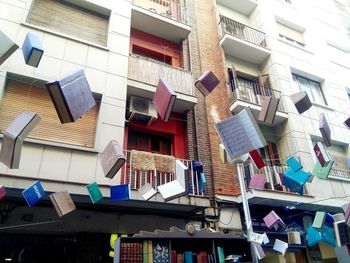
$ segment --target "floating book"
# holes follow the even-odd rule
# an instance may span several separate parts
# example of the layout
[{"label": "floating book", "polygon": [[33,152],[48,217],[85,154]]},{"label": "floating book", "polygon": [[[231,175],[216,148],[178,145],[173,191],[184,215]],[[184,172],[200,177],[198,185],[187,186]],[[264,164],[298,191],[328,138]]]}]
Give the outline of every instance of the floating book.
[{"label": "floating book", "polygon": [[280,225],[284,227],[286,227],[285,223],[282,220],[276,213],[272,210],[269,214],[264,217],[263,220],[268,228],[274,227],[277,228],[279,224]]},{"label": "floating book", "polygon": [[65,123],[74,122],[94,107],[96,103],[93,96],[91,91],[83,69],[78,69],[64,76],[57,81],[51,82],[46,83],[46,86],[59,118],[61,123]]},{"label": "floating book", "polygon": [[284,173],[283,181],[283,185],[295,192],[301,194],[299,195],[303,195],[304,191],[304,185],[310,180],[311,174],[302,170],[301,169],[296,172],[294,172],[291,168],[287,168],[289,169]]},{"label": "floating book", "polygon": [[300,232],[296,231],[290,231],[292,232],[287,232],[288,239],[288,243],[291,244],[296,244],[300,245],[301,243],[301,239]]},{"label": "floating book", "polygon": [[321,235],[322,237],[322,241],[326,243],[331,246],[336,247],[335,233],[334,232],[333,227],[329,227],[325,225],[324,226],[322,229]]},{"label": "floating book", "polygon": [[41,198],[45,197],[46,194],[40,182],[41,181],[35,181],[33,184],[21,192],[29,207],[30,207],[34,206]]},{"label": "floating book", "polygon": [[233,160],[238,157],[256,149],[262,148],[267,144],[265,139],[254,117],[250,108],[244,108],[244,109],[236,115],[233,116],[219,123],[215,124],[216,129],[230,159]]},{"label": "floating book", "polygon": [[348,245],[350,244],[349,228],[346,222],[344,221],[340,221],[338,222],[334,222],[334,230],[336,242],[336,245],[339,247],[343,246]]},{"label": "floating book", "polygon": [[317,142],[313,148],[316,156],[318,160],[322,167],[326,166],[331,160],[330,156],[329,155],[325,149],[322,143],[321,142]]},{"label": "floating book", "polygon": [[260,261],[262,259],[266,256],[262,247],[260,244],[254,243],[253,246],[254,247],[255,253]]},{"label": "floating book", "polygon": [[260,155],[260,154],[258,150],[254,150],[249,152],[249,155],[254,164],[257,169],[261,169],[261,168],[265,167],[265,164]]},{"label": "floating book", "polygon": [[261,234],[263,235],[263,244],[265,244],[269,243],[270,240],[269,239],[266,233]]},{"label": "floating book", "polygon": [[263,234],[259,234],[254,232],[249,231],[248,234],[248,238],[247,238],[249,242],[251,242],[261,244],[263,243],[263,238],[264,240]]},{"label": "floating book", "polygon": [[104,150],[103,151],[100,156],[100,160],[105,177],[112,179],[117,173],[124,164],[125,164],[126,160],[122,149],[118,142],[115,140],[111,140]]},{"label": "floating book", "polygon": [[87,190],[88,190],[89,196],[93,204],[94,204],[103,199],[103,196],[101,191],[97,183],[95,182],[86,186]]},{"label": "floating book", "polygon": [[264,122],[268,124],[273,124],[278,106],[279,102],[279,99],[274,97],[265,97],[263,102],[262,104],[262,108],[259,115],[258,120],[262,122]]},{"label": "floating book", "polygon": [[317,176],[318,178],[326,180],[328,177],[331,170],[333,166],[334,162],[333,160],[332,160],[328,162],[326,166],[322,167],[320,163],[317,160],[316,162],[312,172],[312,175]]},{"label": "floating book", "polygon": [[19,46],[16,44],[0,30],[0,65],[4,63],[2,62],[5,62],[7,58],[11,56],[18,48]]},{"label": "floating book", "polygon": [[291,157],[287,159],[286,162],[288,166],[292,169],[292,171],[296,172],[301,169],[302,169],[302,166],[300,162],[294,157]]},{"label": "floating book", "polygon": [[27,34],[22,47],[22,50],[24,58],[26,64],[34,67],[38,67],[39,64],[44,52],[43,45],[42,47],[41,41],[38,36],[33,34],[29,32]]},{"label": "floating book", "polygon": [[110,189],[110,197],[112,201],[130,200],[130,185],[128,184],[123,184],[121,185],[111,186]]},{"label": "floating book", "polygon": [[317,211],[313,221],[312,227],[318,229],[322,229],[323,226],[325,222],[326,216],[326,212]]},{"label": "floating book", "polygon": [[333,217],[333,221],[336,222],[345,221],[345,217],[343,213],[336,213],[338,214],[333,214],[332,217]]},{"label": "floating book", "polygon": [[186,170],[188,169],[180,160],[176,160],[175,169],[176,180],[167,183],[159,186],[157,188],[159,192],[162,196],[165,201],[166,202],[170,200],[187,194],[187,181]]},{"label": "floating book", "polygon": [[[349,129],[350,129],[350,117],[348,118],[344,121],[344,125]],[[1,63],[0,62],[0,64],[1,64]]]},{"label": "floating book", "polygon": [[6,189],[4,185],[0,185],[0,202],[6,195]]},{"label": "floating book", "polygon": [[347,206],[346,211],[345,209],[345,214],[344,218],[346,222],[349,220],[350,214],[350,202]]},{"label": "floating book", "polygon": [[320,242],[322,239],[321,233],[316,229],[310,226],[307,229],[307,242],[308,246],[313,246]]},{"label": "floating book", "polygon": [[36,124],[40,121],[40,117],[36,114],[28,111],[23,111],[25,112],[20,113],[16,118],[5,131],[3,131],[4,136],[3,138],[1,150],[0,155],[0,161],[4,164],[11,169],[16,169],[19,167],[21,152],[23,141],[32,130]]},{"label": "floating book", "polygon": [[324,113],[320,113],[319,128],[320,131],[324,142],[327,147],[331,146],[331,131],[329,125],[327,121]]},{"label": "floating book", "polygon": [[253,174],[249,183],[249,188],[254,189],[264,189],[266,181],[266,175],[264,174]]},{"label": "floating book", "polygon": [[67,191],[60,191],[62,192],[57,192],[50,195],[49,197],[59,217],[61,217],[75,210],[77,208],[76,207],[70,195]]},{"label": "floating book", "polygon": [[138,190],[141,195],[143,199],[148,200],[153,197],[156,193],[155,189],[150,185],[152,184],[147,183],[145,184]]},{"label": "floating book", "polygon": [[206,71],[195,83],[195,85],[204,96],[205,96],[209,95],[220,82],[220,81],[215,75],[212,71]]},{"label": "floating book", "polygon": [[285,242],[278,239],[275,239],[275,244],[274,242],[273,250],[274,250],[280,253],[284,256],[286,254],[288,247],[288,243]]},{"label": "floating book", "polygon": [[169,118],[174,106],[177,95],[176,94],[172,87],[164,80],[163,79],[159,79],[158,85],[152,101],[159,115],[164,122],[168,122]]},{"label": "floating book", "polygon": [[312,105],[310,100],[306,92],[304,91],[302,91],[291,95],[290,97],[296,108],[299,114],[301,114],[309,109]]}]

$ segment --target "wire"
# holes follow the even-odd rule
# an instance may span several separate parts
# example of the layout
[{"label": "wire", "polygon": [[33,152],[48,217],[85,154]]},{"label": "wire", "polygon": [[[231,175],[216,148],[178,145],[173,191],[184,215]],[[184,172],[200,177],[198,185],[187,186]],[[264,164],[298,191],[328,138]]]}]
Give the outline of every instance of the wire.
[{"label": "wire", "polygon": [[45,221],[47,222],[42,222],[26,224],[16,225],[12,226],[0,227],[0,230],[8,229],[21,228],[23,227],[34,226],[47,224],[58,223],[64,223],[61,221]]}]

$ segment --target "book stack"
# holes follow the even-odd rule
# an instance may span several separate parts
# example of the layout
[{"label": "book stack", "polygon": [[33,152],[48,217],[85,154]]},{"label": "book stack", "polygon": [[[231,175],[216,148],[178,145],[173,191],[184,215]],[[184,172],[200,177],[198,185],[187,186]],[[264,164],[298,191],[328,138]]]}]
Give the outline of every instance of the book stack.
[{"label": "book stack", "polygon": [[283,185],[284,185],[291,190],[298,193],[302,195],[304,192],[304,186],[306,182],[310,180],[311,174],[302,170],[302,166],[300,162],[297,161],[294,157],[290,157],[286,162],[289,166],[283,177]]},{"label": "book stack", "polygon": [[4,136],[3,138],[1,150],[0,155],[0,161],[4,164],[11,169],[15,169],[19,168],[20,159],[22,146],[24,140],[40,120],[40,118],[37,114],[26,111],[22,111],[10,125],[7,129],[3,131]]},{"label": "book stack", "polygon": [[319,128],[320,131],[324,142],[327,147],[331,146],[331,131],[329,125],[327,121],[324,113],[320,113]]},{"label": "book stack", "polygon": [[143,243],[139,242],[127,243],[122,242],[120,248],[120,263],[143,263]]},{"label": "book stack", "polygon": [[62,192],[57,192],[50,195],[49,197],[59,217],[61,217],[75,210],[77,208],[76,207],[70,195],[67,191],[60,191]]},{"label": "book stack", "polygon": [[116,140],[111,140],[103,151],[100,156],[100,160],[101,164],[105,177],[112,179],[117,173],[124,164],[125,164],[126,160],[122,148]]},{"label": "book stack", "polygon": [[33,34],[29,32],[27,34],[22,47],[22,50],[24,58],[26,64],[34,67],[38,67],[39,64],[44,52],[44,50],[42,46],[41,41],[38,36]]},{"label": "book stack", "polygon": [[21,192],[26,201],[29,207],[31,207],[38,203],[40,199],[44,197],[46,194],[40,182],[41,181],[35,181],[33,184]]},{"label": "book stack", "polygon": [[253,174],[249,183],[249,188],[252,189],[264,189],[266,181],[266,175],[264,174]]},{"label": "book stack", "polygon": [[86,186],[87,190],[88,190],[89,196],[93,204],[94,204],[103,199],[103,196],[101,191],[97,183],[95,182]]},{"label": "book stack", "polygon": [[0,185],[0,201],[5,198],[6,194],[6,189],[4,185]]},{"label": "book stack", "polygon": [[158,85],[152,101],[159,115],[164,122],[168,122],[170,117],[170,115],[173,109],[177,95],[176,94],[172,87],[163,79],[159,79]]},{"label": "book stack", "polygon": [[312,105],[310,100],[306,92],[304,91],[302,91],[291,95],[290,97],[296,108],[299,114],[301,114],[309,109]]},{"label": "book stack", "polygon": [[46,87],[48,91],[57,113],[62,124],[67,123],[74,122],[83,116],[87,112],[94,107],[96,103],[87,80],[83,69],[78,69],[62,77],[58,81],[50,82],[46,83]]},{"label": "book stack", "polygon": [[6,35],[0,30],[0,65],[4,63],[7,59],[9,57],[17,50],[19,46],[15,43]]},{"label": "book stack", "polygon": [[288,243],[291,244],[296,244],[301,245],[301,239],[300,232],[296,231],[289,231],[291,232],[287,232],[288,239]]},{"label": "book stack", "polygon": [[130,198],[130,185],[128,184],[124,184],[120,185],[112,186],[110,188],[110,198],[112,201],[116,201],[129,200]]},{"label": "book stack", "polygon": [[267,96],[269,97],[264,97],[264,100],[262,104],[262,108],[258,118],[259,121],[272,125],[274,121],[275,117],[279,102],[279,100],[278,98]]},{"label": "book stack", "polygon": [[282,227],[286,227],[286,226],[282,219],[272,210],[269,214],[264,217],[263,220],[264,221],[266,226],[270,229],[270,228],[275,227],[277,229],[280,224]]},{"label": "book stack", "polygon": [[206,71],[199,79],[195,81],[195,85],[204,96],[205,96],[209,95],[220,82],[220,81],[215,75],[212,71]]},{"label": "book stack", "polygon": [[261,168],[265,167],[265,164],[260,155],[260,154],[258,150],[254,150],[249,152],[250,159],[252,160],[254,164],[257,169],[261,169]]},{"label": "book stack", "polygon": [[280,253],[281,253],[284,257],[286,253],[288,248],[288,243],[285,242],[278,239],[275,239],[275,244],[274,242],[273,250],[274,250]]},{"label": "book stack", "polygon": [[256,121],[250,108],[244,108],[241,112],[221,122],[215,124],[215,127],[220,138],[230,159],[233,160],[236,158],[248,153],[251,151],[264,147],[267,143]]},{"label": "book stack", "polygon": [[321,229],[323,228],[326,217],[326,212],[323,212],[317,211],[315,216],[314,219],[312,226],[312,227],[317,229]]}]

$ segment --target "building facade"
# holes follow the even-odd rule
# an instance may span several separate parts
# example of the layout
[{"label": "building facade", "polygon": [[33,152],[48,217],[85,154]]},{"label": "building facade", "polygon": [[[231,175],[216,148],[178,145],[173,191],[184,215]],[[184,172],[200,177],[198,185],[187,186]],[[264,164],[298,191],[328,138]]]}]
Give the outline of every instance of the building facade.
[{"label": "building facade", "polygon": [[[348,73],[350,69],[348,61],[350,46],[348,27],[350,20],[348,3],[337,1],[229,0],[119,0],[115,1],[75,0],[15,0],[0,2],[0,30],[21,47],[0,66],[0,131],[4,130],[22,110],[37,112],[42,119],[24,142],[19,169],[10,169],[0,162],[0,184],[6,187],[8,195],[1,201],[0,242],[5,249],[0,252],[0,260],[19,260],[21,250],[29,246],[35,251],[38,262],[46,262],[49,257],[56,261],[79,262],[111,262],[110,233],[133,236],[141,231],[169,230],[172,226],[183,230],[188,223],[192,223],[199,229],[210,227],[225,235],[226,240],[208,235],[201,244],[209,248],[211,243],[224,248],[227,254],[241,254],[246,261],[252,260],[244,235],[246,229],[236,163],[223,163],[220,157],[220,140],[215,129],[215,124],[250,107],[255,116],[259,115],[264,96],[279,97],[280,102],[273,125],[258,124],[269,144],[258,150],[267,165],[259,171],[249,160],[242,165],[246,188],[255,173],[266,174],[267,182],[263,190],[247,189],[253,228],[258,232],[269,232],[272,241],[264,247],[267,256],[264,262],[334,262],[348,259],[343,247],[335,249],[326,245],[306,246],[305,229],[311,224],[315,211],[325,211],[332,214],[341,212],[347,203],[350,174],[346,163],[350,139],[349,132],[343,124],[349,113]],[[60,124],[44,84],[78,68],[84,69],[97,105],[74,124]],[[328,180],[315,179],[305,185],[305,195],[299,195],[284,187],[280,176],[286,169],[285,160],[292,156],[299,159],[305,170],[312,171],[316,161],[312,145],[323,141],[318,126],[320,112],[325,114],[332,130],[332,146],[326,148],[335,161]],[[165,203],[159,192],[147,202],[138,191],[147,181],[155,188],[176,179],[176,174],[156,169],[143,171],[136,169],[132,161],[131,150],[175,157],[188,167],[186,194]],[[39,179],[48,193],[66,190],[71,194],[78,210],[59,219],[47,196],[37,206],[28,208],[20,192]],[[274,238],[286,240],[286,229],[268,230],[261,220],[272,209],[279,213],[290,228],[302,232],[302,246],[290,246],[286,258],[273,252],[272,247]],[[127,162],[113,179],[104,177],[99,156],[111,139],[122,144]],[[160,119],[151,102],[160,78],[166,79],[178,95],[168,123]],[[21,46],[28,31],[38,35],[44,47],[44,56],[36,69],[24,63]],[[211,94],[205,97],[195,87],[194,82],[205,70],[212,70],[221,82]],[[307,91],[313,106],[306,113],[298,114],[289,96],[299,91]],[[109,187],[128,183],[132,191],[130,200],[115,202],[109,201]],[[100,186],[104,199],[95,205],[91,203],[85,186],[94,182]],[[205,180],[193,167],[192,160],[201,161]],[[174,247],[180,251],[187,249],[174,242]]]}]

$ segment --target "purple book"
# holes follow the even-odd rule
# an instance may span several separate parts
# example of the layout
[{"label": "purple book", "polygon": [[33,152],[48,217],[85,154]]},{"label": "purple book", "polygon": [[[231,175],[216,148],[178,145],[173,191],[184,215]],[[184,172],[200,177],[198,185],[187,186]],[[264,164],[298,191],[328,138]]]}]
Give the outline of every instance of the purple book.
[{"label": "purple book", "polygon": [[304,91],[302,91],[291,95],[290,97],[296,108],[299,114],[301,114],[309,109],[312,105],[310,100],[306,92]]},{"label": "purple book", "polygon": [[328,154],[324,148],[324,147],[321,142],[317,142],[313,148],[316,156],[318,160],[322,167],[327,166],[328,164],[331,160]]},{"label": "purple book", "polygon": [[267,227],[270,228],[273,226],[278,226],[278,224],[282,225],[284,227],[286,226],[280,217],[272,210],[268,215],[266,215],[263,219]]},{"label": "purple book", "polygon": [[331,131],[329,125],[327,121],[324,113],[320,113],[319,128],[320,131],[323,139],[326,146],[331,146]]},{"label": "purple book", "polygon": [[344,121],[344,125],[349,129],[350,129],[350,117],[348,118]]},{"label": "purple book", "polygon": [[215,75],[212,71],[206,71],[195,83],[195,85],[204,96],[205,96],[209,95],[220,82],[220,81]]},{"label": "purple book", "polygon": [[155,93],[152,101],[159,115],[164,122],[168,122],[170,117],[170,115],[173,109],[177,95],[176,93],[170,85],[169,83],[162,79],[159,79],[159,82]]},{"label": "purple book", "polygon": [[266,178],[265,174],[253,174],[252,178],[251,179],[249,184],[249,188],[256,189],[264,189],[265,184],[266,182]]},{"label": "purple book", "polygon": [[6,189],[4,185],[0,185],[0,202],[6,195]]}]

